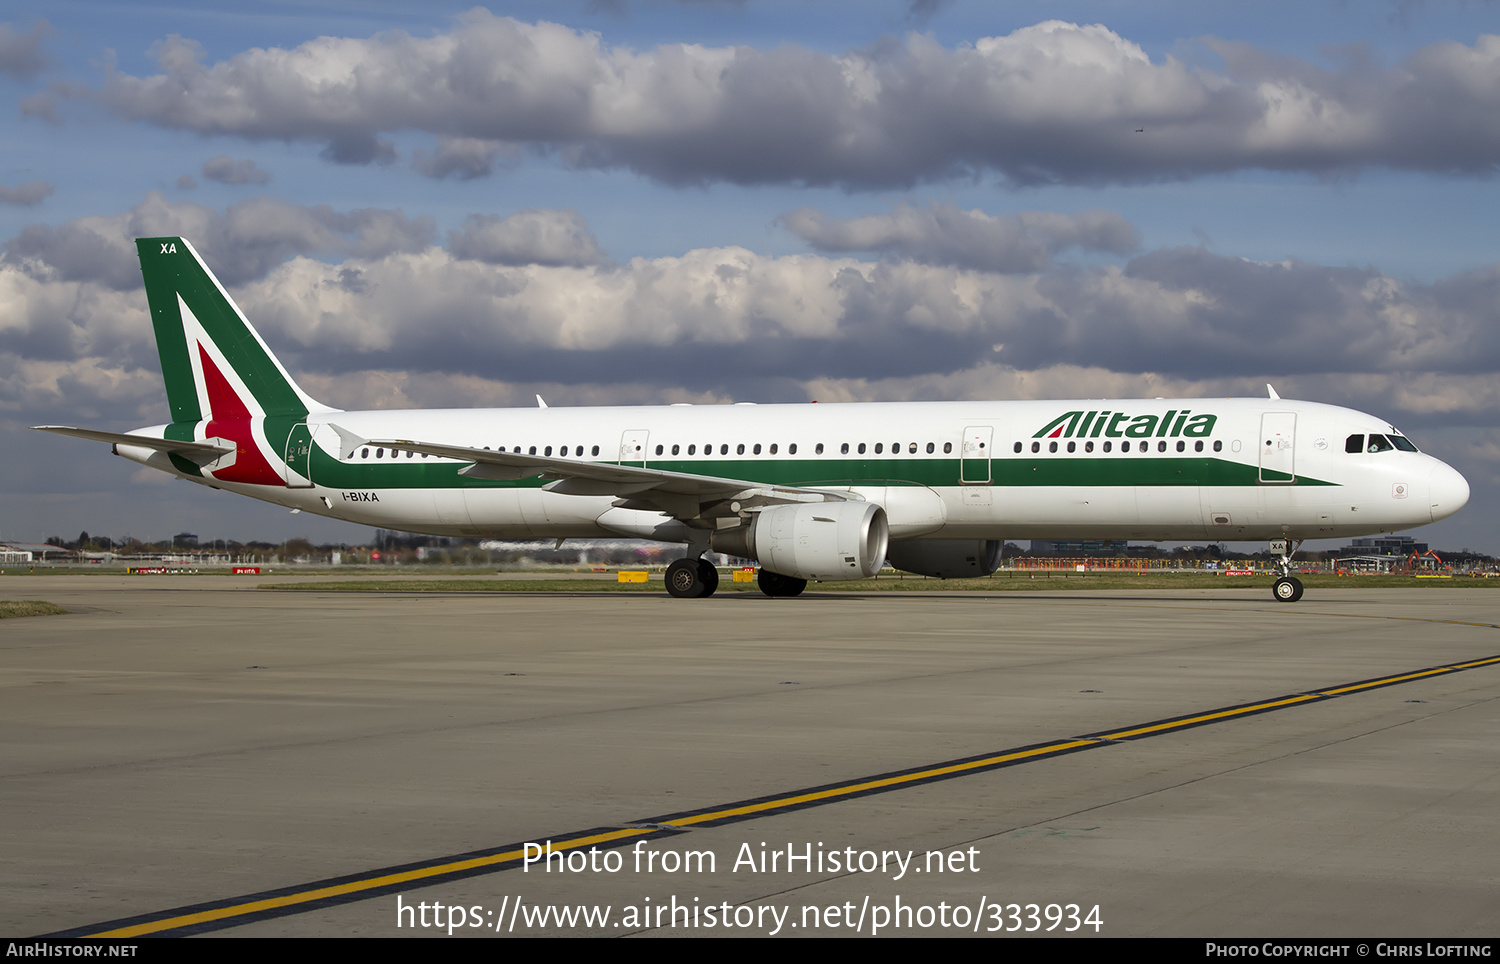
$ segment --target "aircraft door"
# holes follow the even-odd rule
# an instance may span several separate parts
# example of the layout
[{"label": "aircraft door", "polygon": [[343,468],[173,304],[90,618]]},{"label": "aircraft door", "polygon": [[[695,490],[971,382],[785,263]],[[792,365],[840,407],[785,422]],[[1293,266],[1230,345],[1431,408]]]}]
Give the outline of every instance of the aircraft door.
[{"label": "aircraft door", "polygon": [[284,461],[284,477],[288,488],[307,488],[313,485],[310,472],[311,454],[314,442],[311,431],[306,423],[297,423],[292,429],[287,440]]},{"label": "aircraft door", "polygon": [[960,469],[960,482],[965,485],[986,485],[991,483],[991,459],[993,448],[993,428],[989,426],[971,426],[964,429]]},{"label": "aircraft door", "polygon": [[648,453],[649,430],[627,430],[622,435],[618,460],[619,464],[638,463],[643,467],[646,465]]},{"label": "aircraft door", "polygon": [[1287,484],[1295,482],[1295,433],[1296,413],[1269,412],[1262,415],[1259,443],[1259,479],[1260,483]]}]

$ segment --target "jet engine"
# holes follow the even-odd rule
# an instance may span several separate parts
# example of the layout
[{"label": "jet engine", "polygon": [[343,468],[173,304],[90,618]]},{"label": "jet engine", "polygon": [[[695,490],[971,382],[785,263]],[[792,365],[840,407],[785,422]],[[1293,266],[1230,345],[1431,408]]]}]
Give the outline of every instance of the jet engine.
[{"label": "jet engine", "polygon": [[887,553],[888,562],[898,570],[944,579],[988,576],[999,567],[1004,545],[1001,540],[911,540],[891,543]]},{"label": "jet engine", "polygon": [[848,501],[773,506],[756,512],[745,525],[712,533],[710,546],[715,551],[757,560],[763,568],[781,575],[810,580],[839,581],[873,577],[883,566],[889,538],[889,527],[884,509],[875,503]]}]

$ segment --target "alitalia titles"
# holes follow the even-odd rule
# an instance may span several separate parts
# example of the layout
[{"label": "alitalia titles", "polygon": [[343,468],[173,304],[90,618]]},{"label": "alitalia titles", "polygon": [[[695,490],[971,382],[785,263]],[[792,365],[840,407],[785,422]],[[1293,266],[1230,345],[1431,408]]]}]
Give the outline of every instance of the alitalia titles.
[{"label": "alitalia titles", "polygon": [[1104,410],[1066,412],[1051,421],[1034,434],[1031,438],[1150,438],[1205,437],[1210,436],[1218,418],[1212,414],[1194,414],[1189,410],[1169,410],[1162,416],[1151,414],[1133,415],[1127,412]]}]

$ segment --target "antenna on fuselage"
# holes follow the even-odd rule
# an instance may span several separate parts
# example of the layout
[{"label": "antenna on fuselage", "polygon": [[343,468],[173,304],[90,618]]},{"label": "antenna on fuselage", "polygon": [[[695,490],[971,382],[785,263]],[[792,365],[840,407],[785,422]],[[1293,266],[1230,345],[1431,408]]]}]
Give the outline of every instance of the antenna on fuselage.
[{"label": "antenna on fuselage", "polygon": [[1279,401],[1280,397],[1271,384],[1267,383],[1266,388],[1268,393],[1268,397]]},{"label": "antenna on fuselage", "polygon": [[548,408],[546,403],[540,394],[536,394],[535,397],[539,408],[544,409]]}]

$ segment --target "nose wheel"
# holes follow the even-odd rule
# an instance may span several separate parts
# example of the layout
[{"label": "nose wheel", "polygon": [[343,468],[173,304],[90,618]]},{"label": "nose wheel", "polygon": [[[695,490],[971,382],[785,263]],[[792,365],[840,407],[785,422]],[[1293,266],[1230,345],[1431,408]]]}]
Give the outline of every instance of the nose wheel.
[{"label": "nose wheel", "polygon": [[1279,602],[1289,603],[1298,601],[1302,597],[1304,590],[1302,583],[1296,577],[1284,576],[1277,579],[1273,586],[1273,596]]}]

